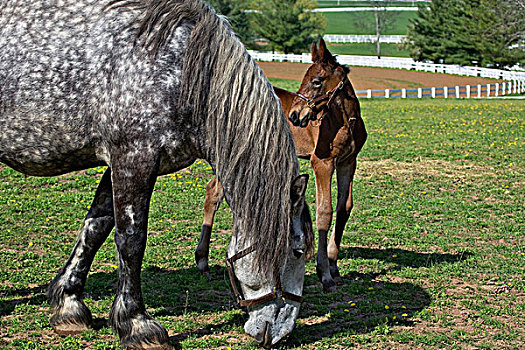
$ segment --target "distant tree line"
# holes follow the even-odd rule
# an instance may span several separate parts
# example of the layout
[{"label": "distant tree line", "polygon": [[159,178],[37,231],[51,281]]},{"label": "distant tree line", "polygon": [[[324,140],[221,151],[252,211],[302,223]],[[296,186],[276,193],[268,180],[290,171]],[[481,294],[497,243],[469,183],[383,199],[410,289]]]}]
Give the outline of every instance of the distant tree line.
[{"label": "distant tree line", "polygon": [[523,0],[435,0],[430,3],[420,7],[416,19],[412,20],[409,29],[407,45],[410,51],[412,58],[418,61],[431,61],[437,63],[472,65],[501,68],[513,66],[518,63],[525,64],[525,9]]},{"label": "distant tree line", "polygon": [[208,0],[219,14],[226,16],[241,41],[249,48],[261,48],[258,39],[265,39],[265,47],[285,53],[301,53],[307,51],[312,41],[316,40],[323,34],[326,27],[326,20],[322,14],[310,11],[317,7],[317,2],[312,0]]}]

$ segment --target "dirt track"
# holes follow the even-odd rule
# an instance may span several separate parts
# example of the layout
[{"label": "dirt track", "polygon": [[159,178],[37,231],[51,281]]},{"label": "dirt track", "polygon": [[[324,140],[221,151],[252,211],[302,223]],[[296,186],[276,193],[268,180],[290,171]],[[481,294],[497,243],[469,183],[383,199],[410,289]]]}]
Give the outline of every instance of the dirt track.
[{"label": "dirt track", "polygon": [[[377,89],[391,89],[447,86],[484,84],[500,82],[497,80],[475,77],[468,77],[443,74],[390,69],[362,67],[351,67],[350,79],[353,85],[356,90]],[[282,62],[258,62],[265,74],[269,77],[296,80],[301,80],[309,65],[310,64]]]}]

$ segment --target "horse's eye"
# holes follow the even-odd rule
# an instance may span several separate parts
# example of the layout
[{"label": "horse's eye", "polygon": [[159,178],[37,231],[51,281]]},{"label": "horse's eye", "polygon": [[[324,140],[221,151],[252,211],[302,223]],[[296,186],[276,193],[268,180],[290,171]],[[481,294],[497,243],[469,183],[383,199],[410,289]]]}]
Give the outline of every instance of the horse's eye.
[{"label": "horse's eye", "polygon": [[322,85],[322,81],[320,80],[313,80],[312,83],[313,86],[316,87],[320,87]]}]

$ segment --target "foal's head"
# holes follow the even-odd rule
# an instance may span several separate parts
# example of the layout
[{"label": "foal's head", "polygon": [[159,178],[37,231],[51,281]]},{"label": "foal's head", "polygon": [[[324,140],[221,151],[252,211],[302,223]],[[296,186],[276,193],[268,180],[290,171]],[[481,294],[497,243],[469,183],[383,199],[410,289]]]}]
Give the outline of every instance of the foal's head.
[{"label": "foal's head", "polygon": [[[334,90],[338,85],[349,73],[349,68],[338,63],[333,55],[329,52],[323,39],[320,39],[318,48],[314,41],[311,46],[311,52],[313,64],[309,67],[303,79],[300,87],[298,93],[312,101]],[[290,111],[289,118],[294,126],[307,127],[309,120],[316,120],[316,114],[321,112],[325,106],[327,101],[322,101],[314,107],[306,103],[303,99],[296,97],[292,103]]]}]

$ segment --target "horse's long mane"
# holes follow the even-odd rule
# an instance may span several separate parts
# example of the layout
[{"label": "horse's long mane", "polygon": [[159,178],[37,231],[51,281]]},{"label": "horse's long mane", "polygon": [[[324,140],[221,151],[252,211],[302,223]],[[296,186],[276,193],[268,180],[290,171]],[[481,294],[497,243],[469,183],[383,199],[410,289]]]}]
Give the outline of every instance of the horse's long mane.
[{"label": "horse's long mane", "polygon": [[290,192],[292,179],[298,175],[298,165],[292,138],[279,102],[265,76],[233,33],[226,20],[218,16],[208,5],[196,0],[140,0],[134,1],[116,0],[109,3],[111,7],[131,6],[141,10],[142,16],[138,25],[137,43],[150,54],[154,56],[163,48],[178,25],[184,20],[193,23],[191,35],[187,41],[181,85],[181,93],[178,105],[179,110],[193,118],[195,125],[202,125],[206,131],[207,149],[205,156],[214,165],[215,171],[225,191],[226,198],[234,214],[235,231],[240,234],[239,238],[258,246],[254,256],[256,265],[262,272],[268,272],[277,256],[284,258],[289,241],[291,206]]}]

